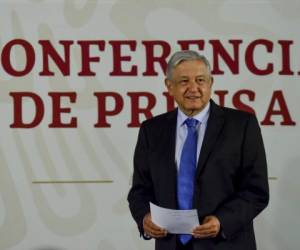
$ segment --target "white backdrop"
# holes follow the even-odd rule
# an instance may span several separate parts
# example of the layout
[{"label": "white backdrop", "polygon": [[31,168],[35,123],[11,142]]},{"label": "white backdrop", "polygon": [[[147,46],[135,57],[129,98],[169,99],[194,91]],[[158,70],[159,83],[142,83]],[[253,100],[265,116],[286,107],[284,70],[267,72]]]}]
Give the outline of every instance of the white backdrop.
[{"label": "white backdrop", "polygon": [[[13,77],[3,69],[3,58],[0,69],[0,250],[128,250],[153,249],[153,242],[140,239],[137,229],[130,215],[126,198],[129,189],[132,170],[132,159],[138,128],[128,128],[132,113],[132,102],[127,92],[149,92],[155,96],[157,102],[151,113],[155,115],[166,111],[166,99],[162,94],[165,90],[163,82],[164,76],[159,64],[155,64],[156,76],[142,76],[146,66],[145,48],[141,41],[162,40],[170,44],[172,52],[179,50],[178,40],[205,40],[203,52],[212,62],[213,50],[210,40],[219,40],[232,57],[234,49],[228,40],[242,40],[239,49],[239,74],[233,74],[223,59],[219,58],[220,67],[225,73],[215,75],[214,90],[228,90],[224,105],[233,107],[232,98],[237,91],[247,89],[255,92],[255,100],[251,101],[246,95],[240,99],[255,110],[260,122],[265,118],[274,91],[281,90],[289,113],[295,125],[282,125],[283,115],[274,115],[270,117],[275,124],[262,126],[269,169],[271,198],[269,206],[256,220],[256,232],[259,250],[299,250],[300,207],[299,160],[299,131],[300,67],[300,3],[296,1],[259,0],[255,1],[232,0],[182,1],[87,0],[78,1],[38,0],[2,1],[0,3],[0,52],[12,39],[24,39],[32,45],[35,51],[35,64],[31,72],[22,77]],[[45,106],[45,116],[37,127],[27,129],[11,128],[15,115],[13,99],[9,92],[32,92],[40,96]],[[69,76],[64,76],[54,64],[50,62],[50,69],[55,72],[54,76],[39,76],[42,66],[42,54],[38,40],[50,40],[59,53],[64,54],[58,40],[74,40],[70,54],[71,71]],[[70,104],[67,98],[62,104],[71,108],[71,113],[62,115],[67,123],[71,117],[77,117],[77,128],[48,128],[52,118],[52,102],[47,92],[75,91],[77,95],[76,103]],[[98,111],[97,100],[93,92],[118,92],[125,104],[120,114],[106,118],[111,128],[95,128]],[[124,45],[121,54],[131,56],[131,61],[122,63],[123,71],[129,71],[132,65],[137,65],[137,76],[110,76],[113,66],[113,53],[109,40],[133,40],[137,43],[135,51]],[[81,77],[76,74],[80,71],[81,56],[77,40],[105,40],[105,48],[102,52],[93,46],[90,55],[102,57],[100,61],[90,65],[96,76]],[[257,46],[253,57],[258,68],[265,68],[268,63],[273,63],[273,72],[264,76],[253,74],[245,64],[245,53],[250,43],[258,39],[265,39],[273,42],[273,50],[269,54],[264,46]],[[294,42],[290,47],[290,67],[294,74],[280,75],[283,57],[278,40],[289,40]],[[23,69],[26,61],[24,50],[15,47],[11,54],[11,63],[17,69]],[[30,121],[36,112],[32,101],[28,100],[24,104],[23,111],[24,121]],[[107,101],[108,109],[114,109],[113,98]],[[147,107],[147,99],[142,97],[140,107]],[[273,109],[283,108],[276,102]],[[158,56],[162,51],[158,48],[154,51]],[[218,96],[214,94],[213,99],[218,103]],[[146,118],[140,114],[140,121]],[[54,183],[59,180],[66,183]],[[51,183],[40,183],[47,180]],[[199,50],[196,45],[192,49]]]}]

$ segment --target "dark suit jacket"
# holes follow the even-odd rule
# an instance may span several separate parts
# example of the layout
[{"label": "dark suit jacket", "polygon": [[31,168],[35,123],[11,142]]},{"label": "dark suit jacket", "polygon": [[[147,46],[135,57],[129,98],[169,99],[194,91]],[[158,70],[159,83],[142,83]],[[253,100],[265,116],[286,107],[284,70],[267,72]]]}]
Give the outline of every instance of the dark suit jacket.
[{"label": "dark suit jacket", "polygon": [[[214,215],[219,218],[222,230],[226,238],[219,236],[212,239],[194,239],[194,250],[255,250],[256,246],[253,225],[253,219],[267,206],[269,198],[266,158],[260,129],[256,117],[252,114],[232,109],[219,107],[211,100],[210,114],[205,135],[198,162],[197,171],[195,180],[194,201],[193,206],[197,209],[200,222],[206,215]],[[171,112],[163,114],[143,122],[140,129],[134,156],[134,164],[133,183],[128,195],[129,207],[141,233],[143,236],[143,218],[149,211],[149,201],[166,208],[177,209],[176,181],[177,169],[175,163],[175,148],[177,113],[177,109]],[[176,250],[176,236],[169,233],[167,237],[156,240],[155,250]]]}]

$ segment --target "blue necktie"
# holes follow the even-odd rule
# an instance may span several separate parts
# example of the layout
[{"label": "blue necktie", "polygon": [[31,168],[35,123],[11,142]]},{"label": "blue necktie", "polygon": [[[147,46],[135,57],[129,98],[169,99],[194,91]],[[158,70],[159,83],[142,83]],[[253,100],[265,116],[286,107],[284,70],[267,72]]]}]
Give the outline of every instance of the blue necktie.
[{"label": "blue necktie", "polygon": [[[179,168],[179,172],[177,178],[177,194],[179,209],[185,210],[192,209],[193,201],[194,185],[194,181],[196,169],[197,159],[197,137],[198,137],[196,128],[198,121],[192,118],[185,119],[185,123],[188,129],[188,133],[182,149]],[[192,237],[190,234],[180,234],[179,237],[182,244],[186,245]]]}]

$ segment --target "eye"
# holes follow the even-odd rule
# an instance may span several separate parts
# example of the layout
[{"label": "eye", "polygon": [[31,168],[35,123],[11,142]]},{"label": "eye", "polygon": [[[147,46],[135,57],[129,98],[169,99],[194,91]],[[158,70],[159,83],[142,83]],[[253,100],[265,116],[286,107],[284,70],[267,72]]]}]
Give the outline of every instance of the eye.
[{"label": "eye", "polygon": [[197,78],[196,81],[199,85],[204,85],[206,82],[205,78]]},{"label": "eye", "polygon": [[188,79],[182,79],[178,82],[182,85],[184,85],[188,84]]},{"label": "eye", "polygon": [[196,81],[202,83],[200,82],[205,82],[205,79],[203,78],[197,78]]}]

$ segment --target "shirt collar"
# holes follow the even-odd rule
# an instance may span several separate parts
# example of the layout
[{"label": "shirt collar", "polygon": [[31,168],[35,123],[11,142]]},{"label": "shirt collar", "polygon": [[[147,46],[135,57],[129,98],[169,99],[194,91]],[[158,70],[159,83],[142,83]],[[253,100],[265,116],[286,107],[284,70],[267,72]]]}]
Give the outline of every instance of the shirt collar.
[{"label": "shirt collar", "polygon": [[193,118],[199,121],[199,123],[203,124],[207,122],[209,115],[210,106],[210,102],[208,102],[208,103],[203,110],[194,116],[193,117],[189,117],[183,113],[180,109],[181,108],[178,108],[177,123],[180,126],[182,126],[187,118]]}]

